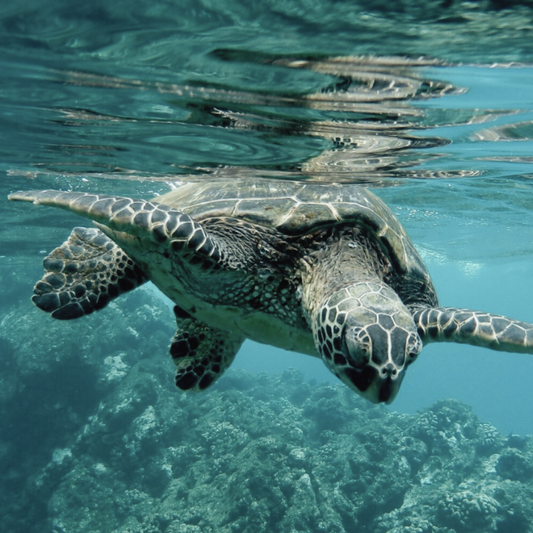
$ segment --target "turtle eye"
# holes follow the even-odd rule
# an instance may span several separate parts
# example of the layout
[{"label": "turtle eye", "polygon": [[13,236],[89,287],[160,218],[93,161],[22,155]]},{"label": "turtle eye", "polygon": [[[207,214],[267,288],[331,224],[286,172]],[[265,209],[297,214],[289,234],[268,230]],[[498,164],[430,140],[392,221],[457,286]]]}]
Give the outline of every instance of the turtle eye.
[{"label": "turtle eye", "polygon": [[408,356],[407,354],[406,366],[408,366],[415,361],[422,349],[422,342],[419,336],[415,334],[411,334],[408,339],[407,348]]},{"label": "turtle eye", "polygon": [[406,363],[406,366],[408,366],[413,363],[416,359],[418,355],[412,352],[410,352],[407,357]]},{"label": "turtle eye", "polygon": [[409,334],[408,343],[408,348],[409,352],[411,352],[417,355],[421,352],[422,348],[422,342],[418,334],[414,333]]},{"label": "turtle eye", "polygon": [[343,335],[345,355],[350,364],[358,368],[365,366],[370,360],[372,349],[371,339],[367,332],[363,328],[353,327],[346,327]]}]

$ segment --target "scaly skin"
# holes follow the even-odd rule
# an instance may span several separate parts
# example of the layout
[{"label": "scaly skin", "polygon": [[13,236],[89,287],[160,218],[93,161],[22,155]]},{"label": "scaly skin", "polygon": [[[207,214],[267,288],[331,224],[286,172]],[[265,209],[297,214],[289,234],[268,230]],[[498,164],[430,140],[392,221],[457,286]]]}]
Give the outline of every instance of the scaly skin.
[{"label": "scaly skin", "polygon": [[[407,367],[420,352],[422,343],[439,342],[459,342],[501,351],[533,353],[533,325],[492,314],[462,309],[436,307],[436,299],[431,282],[423,267],[414,266],[419,276],[402,276],[381,247],[368,230],[356,223],[332,227],[329,237],[312,241],[312,249],[305,249],[306,236],[299,243],[293,234],[291,243],[302,252],[302,265],[292,271],[278,268],[285,256],[269,245],[290,239],[281,231],[229,218],[200,223],[178,209],[153,202],[111,196],[53,191],[14,192],[9,198],[64,208],[95,221],[100,229],[120,246],[127,255],[123,256],[96,233],[73,235],[86,243],[85,260],[96,253],[126,264],[129,255],[135,264],[125,273],[121,267],[119,274],[126,277],[123,292],[143,282],[146,276],[171,295],[178,276],[187,276],[189,267],[200,266],[208,275],[210,286],[206,292],[216,291],[226,271],[246,276],[242,298],[230,305],[222,316],[221,307],[229,304],[222,299],[211,304],[208,326],[196,317],[178,317],[178,324],[185,330],[175,336],[172,354],[178,365],[178,386],[187,389],[208,387],[221,369],[230,365],[244,335],[230,333],[253,314],[242,302],[254,291],[268,295],[270,302],[258,316],[252,332],[263,331],[265,318],[270,327],[263,341],[275,345],[277,336],[298,340],[289,348],[312,354],[319,353],[330,370],[355,391],[373,402],[391,402],[397,393]],[[60,251],[50,256],[43,285],[39,285],[44,310],[51,312],[59,308],[50,293],[64,282],[67,292],[85,297],[76,277],[71,282]],[[271,318],[283,303],[268,284],[255,286],[256,281],[271,272],[261,272],[267,257],[277,284],[296,284],[301,276],[301,308],[296,300],[290,300],[289,312],[307,319],[307,326],[300,326],[295,318],[290,328],[285,318],[276,322]],[[379,204],[388,227],[401,234],[410,258],[418,258],[405,232],[394,224],[394,218]],[[74,318],[105,306],[104,299],[86,303],[80,302],[82,310],[69,317],[67,310],[59,311],[57,318]],[[177,294],[187,300],[190,291],[183,284]],[[112,279],[103,280],[103,286],[116,284],[117,272]],[[230,296],[235,278],[229,276]],[[59,295],[59,304],[64,305],[65,296]],[[419,288],[405,291],[410,283]],[[69,252],[69,240],[61,250]],[[293,287],[292,295],[295,299],[299,292]],[[215,338],[215,348],[208,341]],[[229,347],[216,349],[228,342]],[[69,265],[76,269],[79,262]]]},{"label": "scaly skin", "polygon": [[314,318],[313,329],[316,344],[327,367],[352,389],[371,401],[391,403],[397,395],[407,367],[415,360],[422,348],[422,343],[417,333],[411,314],[395,292],[383,282],[375,280],[357,283],[335,293],[328,298]]},{"label": "scaly skin", "polygon": [[500,315],[463,309],[438,307],[419,310],[413,315],[418,328],[419,333],[425,345],[432,342],[453,342],[469,344],[499,351],[519,353],[533,353],[533,325]]},{"label": "scaly skin", "polygon": [[23,191],[9,195],[9,200],[18,200],[62,208],[99,223],[105,234],[107,228],[153,241],[154,244],[169,244],[171,249],[175,252],[209,258],[216,262],[220,260],[221,252],[214,239],[205,232],[202,226],[188,215],[167,206],[147,201],[121,197],[49,190],[43,191]]}]

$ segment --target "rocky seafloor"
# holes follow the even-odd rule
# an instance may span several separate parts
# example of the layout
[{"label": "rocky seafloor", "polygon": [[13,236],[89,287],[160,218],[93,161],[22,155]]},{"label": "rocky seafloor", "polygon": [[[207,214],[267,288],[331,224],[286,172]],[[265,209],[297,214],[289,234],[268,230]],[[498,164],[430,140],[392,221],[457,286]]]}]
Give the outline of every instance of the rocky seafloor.
[{"label": "rocky seafloor", "polygon": [[1,302],[0,477],[0,530],[12,533],[52,532],[57,533],[250,533],[273,532],[474,533],[533,532],[533,439],[515,435],[503,436],[493,426],[480,422],[467,406],[452,400],[443,401],[414,415],[397,414],[381,406],[373,406],[344,387],[307,382],[293,370],[277,376],[230,370],[210,391],[192,395],[178,392],[173,385],[173,365],[166,353],[174,329],[170,310],[159,304],[149,291],[140,290],[94,315],[72,322],[55,322],[14,295]]}]

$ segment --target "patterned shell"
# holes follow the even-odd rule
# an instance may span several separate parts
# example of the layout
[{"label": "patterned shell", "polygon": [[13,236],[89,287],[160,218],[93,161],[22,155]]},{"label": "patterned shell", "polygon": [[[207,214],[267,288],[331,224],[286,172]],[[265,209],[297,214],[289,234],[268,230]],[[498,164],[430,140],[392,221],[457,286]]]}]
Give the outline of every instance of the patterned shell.
[{"label": "patterned shell", "polygon": [[284,234],[292,236],[304,235],[318,229],[339,224],[352,224],[369,227],[385,248],[398,275],[422,284],[432,291],[429,274],[423,262],[405,231],[395,216],[382,200],[366,189],[357,185],[290,182],[278,180],[248,179],[243,180],[230,180],[189,183],[153,200],[184,211],[199,221],[211,217],[234,217],[267,227],[274,228]]}]

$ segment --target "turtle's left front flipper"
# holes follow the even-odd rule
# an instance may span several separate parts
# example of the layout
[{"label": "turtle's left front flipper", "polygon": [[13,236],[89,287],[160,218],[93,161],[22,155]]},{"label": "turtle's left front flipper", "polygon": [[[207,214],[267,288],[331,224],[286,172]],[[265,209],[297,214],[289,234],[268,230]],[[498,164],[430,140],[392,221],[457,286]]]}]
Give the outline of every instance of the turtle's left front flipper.
[{"label": "turtle's left front flipper", "polygon": [[432,342],[453,342],[469,344],[499,351],[522,353],[533,353],[533,324],[518,321],[500,315],[455,308],[428,308],[415,312],[414,319],[418,328],[418,332],[424,344]]},{"label": "turtle's left front flipper", "polygon": [[137,258],[131,253],[139,248],[138,241],[142,241],[144,246],[156,250],[166,247],[168,253],[173,253],[194,264],[202,261],[211,266],[223,263],[224,259],[216,237],[207,233],[203,226],[187,214],[177,209],[153,201],[137,200],[125,197],[93,194],[78,192],[67,192],[51,190],[41,191],[21,191],[8,195],[9,200],[22,201],[62,208],[94,221],[99,229],[112,239],[139,264],[143,258]]}]

